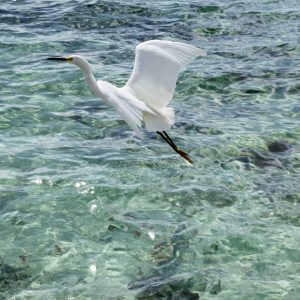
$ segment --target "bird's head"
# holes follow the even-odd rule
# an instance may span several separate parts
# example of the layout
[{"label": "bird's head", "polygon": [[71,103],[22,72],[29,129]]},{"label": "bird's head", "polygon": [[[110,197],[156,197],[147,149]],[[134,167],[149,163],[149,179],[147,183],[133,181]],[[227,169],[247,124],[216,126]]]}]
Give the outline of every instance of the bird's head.
[{"label": "bird's head", "polygon": [[61,57],[51,57],[47,58],[47,60],[56,61],[62,61],[67,62],[71,64],[73,64],[77,66],[81,69],[83,70],[87,69],[91,69],[91,67],[87,60],[82,57],[78,55],[69,55],[71,56]]}]

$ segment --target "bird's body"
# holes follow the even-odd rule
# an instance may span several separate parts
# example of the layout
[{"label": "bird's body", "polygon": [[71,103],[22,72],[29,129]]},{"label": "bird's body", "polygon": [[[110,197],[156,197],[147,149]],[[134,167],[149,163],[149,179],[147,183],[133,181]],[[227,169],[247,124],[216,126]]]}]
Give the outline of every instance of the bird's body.
[{"label": "bird's body", "polygon": [[91,66],[82,56],[72,55],[64,58],[58,57],[48,59],[53,60],[64,60],[76,65],[81,69],[84,75],[86,82],[95,94],[112,105],[125,120],[138,136],[142,136],[140,129],[144,121],[147,131],[157,131],[173,149],[187,160],[191,162],[187,154],[177,148],[165,131],[171,128],[175,120],[175,114],[173,108],[167,107],[173,96],[179,74],[187,65],[191,61],[198,56],[203,55],[203,51],[193,46],[184,43],[156,40],[152,40],[139,44],[136,48],[136,57],[133,71],[126,85],[120,88],[102,80],[96,81],[92,72]]}]

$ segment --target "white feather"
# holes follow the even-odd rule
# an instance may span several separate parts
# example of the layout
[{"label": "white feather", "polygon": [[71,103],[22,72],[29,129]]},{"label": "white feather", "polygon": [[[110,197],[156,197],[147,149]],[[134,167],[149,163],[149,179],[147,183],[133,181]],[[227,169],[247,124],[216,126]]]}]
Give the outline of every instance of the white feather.
[{"label": "white feather", "polygon": [[200,55],[204,55],[203,51],[193,46],[184,43],[156,40],[152,40],[139,44],[136,48],[136,56],[133,71],[126,85],[121,88],[116,87],[109,83],[104,81],[96,81],[92,72],[91,66],[83,57],[76,55],[68,56],[68,61],[78,66],[83,72],[86,82],[95,93],[114,107],[138,136],[142,136],[140,129],[143,120],[148,131],[161,131],[169,129],[174,123],[175,117],[174,109],[167,106],[173,96],[179,74],[187,65],[192,60]]},{"label": "white feather", "polygon": [[99,80],[97,84],[103,95],[108,103],[112,105],[117,111],[125,120],[129,126],[133,129],[137,136],[142,137],[142,132],[141,134],[140,128],[142,125],[143,117],[143,113],[146,112],[150,114],[154,114],[154,112],[149,108],[147,106],[144,102],[138,100],[134,96],[111,84],[107,82]]},{"label": "white feather", "polygon": [[139,44],[136,48],[136,54],[133,72],[132,73],[125,87],[132,91],[138,99],[146,103],[150,107],[158,109],[167,106],[173,96],[179,74],[192,60],[198,56],[206,54],[205,52],[193,46],[184,43],[158,40],[152,40]]},{"label": "white feather", "polygon": [[136,48],[136,56],[133,71],[127,83],[122,89],[145,103],[155,112],[155,115],[147,113],[143,114],[147,131],[161,131],[169,129],[174,123],[175,119],[175,111],[171,108],[166,108],[172,98],[176,87],[176,83],[180,72],[184,70],[191,61],[198,56],[205,55],[205,52],[193,46],[187,44],[176,42],[157,40],[152,40],[139,44]]}]

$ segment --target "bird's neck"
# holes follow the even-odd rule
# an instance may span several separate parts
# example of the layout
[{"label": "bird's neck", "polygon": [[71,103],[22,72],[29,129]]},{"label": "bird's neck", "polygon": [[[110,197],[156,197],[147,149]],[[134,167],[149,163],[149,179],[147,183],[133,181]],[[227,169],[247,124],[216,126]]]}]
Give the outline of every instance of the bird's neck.
[{"label": "bird's neck", "polygon": [[86,83],[97,96],[102,97],[103,95],[92,72],[92,70],[90,66],[89,66],[86,68],[82,69]]}]

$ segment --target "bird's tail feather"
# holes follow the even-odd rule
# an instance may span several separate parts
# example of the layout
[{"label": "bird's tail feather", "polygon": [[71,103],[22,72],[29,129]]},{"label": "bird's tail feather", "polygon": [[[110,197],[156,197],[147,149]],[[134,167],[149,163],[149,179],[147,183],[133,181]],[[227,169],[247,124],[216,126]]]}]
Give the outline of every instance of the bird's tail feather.
[{"label": "bird's tail feather", "polygon": [[151,108],[155,113],[156,114],[153,114],[146,112],[143,113],[144,120],[146,128],[149,131],[155,131],[153,132],[160,131],[164,131],[169,129],[174,125],[175,119],[175,113],[174,109],[169,107],[165,107],[158,110]]}]

